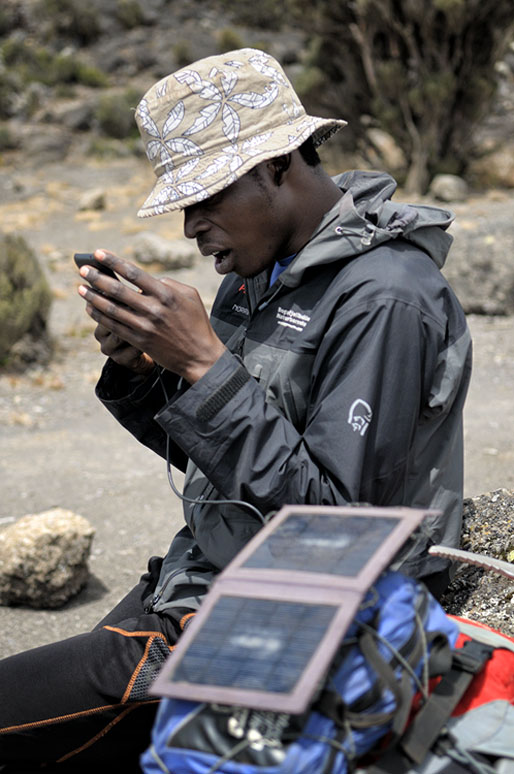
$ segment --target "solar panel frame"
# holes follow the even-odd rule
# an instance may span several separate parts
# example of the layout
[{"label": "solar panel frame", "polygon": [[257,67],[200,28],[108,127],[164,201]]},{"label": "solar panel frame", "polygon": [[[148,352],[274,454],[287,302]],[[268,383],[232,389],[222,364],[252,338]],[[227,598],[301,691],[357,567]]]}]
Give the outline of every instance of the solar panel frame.
[{"label": "solar panel frame", "polygon": [[[369,587],[380,574],[390,564],[393,557],[421,522],[431,511],[401,507],[364,507],[343,506],[339,507],[317,506],[288,506],[283,507],[252,539],[236,556],[219,577],[230,576],[236,571],[241,580],[254,578],[256,573],[266,573],[266,581],[279,583],[288,582],[294,572],[295,582],[338,587],[343,589]],[[388,536],[362,567],[356,576],[339,575],[302,570],[282,569],[267,569],[243,566],[249,559],[287,519],[294,515],[328,514],[342,518],[360,516],[373,519],[387,517],[396,519],[397,523]]]},{"label": "solar panel frame", "polygon": [[[231,579],[225,579],[216,583],[202,604],[202,615],[194,618],[178,642],[173,652],[150,689],[151,695],[168,696],[194,701],[231,705],[295,714],[300,714],[307,709],[314,687],[321,683],[346,631],[353,619],[362,599],[357,590],[349,590],[342,601],[340,591],[323,587],[307,589],[293,586],[266,586],[256,591],[254,583]],[[207,621],[220,599],[227,596],[245,599],[260,599],[331,606],[334,610],[334,616],[317,645],[313,650],[306,666],[290,693],[281,693],[245,688],[238,688],[177,680],[173,679],[188,651],[189,647]]]},{"label": "solar panel frame", "polygon": [[[435,511],[398,507],[348,506],[284,506],[252,539],[217,578],[203,601],[200,609],[181,637],[150,690],[151,695],[175,697],[188,700],[238,706],[294,714],[302,713],[306,710],[318,686],[328,671],[333,658],[367,591],[424,518]],[[187,656],[188,650],[211,615],[215,615],[218,602],[227,597],[236,597],[253,600],[259,599],[333,606],[334,616],[313,652],[292,691],[285,693],[180,680],[173,677]],[[258,566],[245,566],[249,559],[293,516],[335,516],[344,519],[359,516],[369,519],[392,518],[397,522],[383,541],[364,562],[359,572],[353,576],[297,569],[270,569]]]}]

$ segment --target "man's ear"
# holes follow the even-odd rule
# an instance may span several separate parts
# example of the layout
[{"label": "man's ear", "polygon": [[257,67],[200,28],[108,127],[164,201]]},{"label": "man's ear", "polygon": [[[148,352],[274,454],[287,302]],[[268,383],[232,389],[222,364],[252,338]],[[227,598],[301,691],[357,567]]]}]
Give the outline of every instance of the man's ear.
[{"label": "man's ear", "polygon": [[282,183],[285,175],[291,164],[291,154],[286,154],[273,158],[268,161],[268,167],[272,174],[273,181],[276,186],[280,186]]}]

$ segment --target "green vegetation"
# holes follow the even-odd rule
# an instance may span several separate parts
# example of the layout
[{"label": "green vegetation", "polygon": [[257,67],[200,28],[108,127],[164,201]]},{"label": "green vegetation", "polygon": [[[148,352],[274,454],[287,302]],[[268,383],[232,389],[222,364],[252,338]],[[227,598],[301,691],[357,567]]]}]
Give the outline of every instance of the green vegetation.
[{"label": "green vegetation", "polygon": [[8,150],[12,150],[17,148],[19,144],[18,140],[13,134],[7,126],[0,125],[0,152]]},{"label": "green vegetation", "polygon": [[101,96],[96,112],[96,118],[102,132],[107,136],[118,139],[122,139],[139,136],[136,124],[134,118],[134,111],[142,95],[133,89],[128,89],[121,93],[107,94]]},{"label": "green vegetation", "polygon": [[131,29],[144,24],[144,14],[139,0],[117,0],[116,14],[118,19],[125,28]]},{"label": "green vegetation", "polygon": [[289,17],[288,13],[290,0],[221,0],[221,6],[225,11],[229,13],[236,23],[250,27],[274,30],[278,30],[282,28],[284,23]]},{"label": "green vegetation", "polygon": [[33,251],[21,236],[6,235],[0,238],[0,362],[5,362],[13,345],[27,333],[46,336],[46,323],[51,303],[51,292],[41,267]]},{"label": "green vegetation", "polygon": [[189,42],[183,39],[181,39],[176,43],[172,46],[172,50],[175,61],[178,67],[184,67],[188,65],[192,62],[194,57],[191,54]]},{"label": "green vegetation", "polygon": [[431,177],[438,172],[464,173],[473,153],[472,129],[486,114],[494,96],[497,79],[495,65],[505,51],[514,25],[514,6],[511,0],[358,0],[350,3],[327,0],[290,0],[290,10],[311,41],[305,62],[306,72],[298,84],[308,109],[348,119],[349,125],[338,137],[347,148],[365,147],[367,125],[379,126],[391,135],[409,160],[405,186],[413,192],[424,192]]},{"label": "green vegetation", "polygon": [[218,47],[221,54],[222,53],[242,48],[246,45],[238,33],[232,27],[227,27],[218,31],[217,36]]},{"label": "green vegetation", "polygon": [[53,34],[64,36],[77,42],[81,45],[86,45],[96,39],[100,33],[100,22],[97,9],[90,3],[79,0],[40,0],[37,11],[42,20],[49,20],[52,24]]},{"label": "green vegetation", "polygon": [[9,7],[0,6],[0,37],[9,33],[14,29],[15,25],[15,15],[13,9]]},{"label": "green vegetation", "polygon": [[[23,85],[37,81],[49,86],[74,83],[96,88],[105,87],[108,82],[107,77],[102,71],[83,62],[78,56],[69,54],[55,54],[48,47],[35,45],[29,39],[12,36],[3,43],[0,48],[0,56],[8,73],[4,74],[12,80],[18,78]],[[0,92],[1,88],[1,69],[0,71]]]}]

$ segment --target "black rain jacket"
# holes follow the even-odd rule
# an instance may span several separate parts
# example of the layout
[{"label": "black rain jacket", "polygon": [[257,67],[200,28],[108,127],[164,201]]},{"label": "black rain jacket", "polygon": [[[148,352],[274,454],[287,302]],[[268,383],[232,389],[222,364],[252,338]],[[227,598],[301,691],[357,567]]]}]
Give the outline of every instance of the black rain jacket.
[{"label": "black rain jacket", "polygon": [[[190,387],[167,371],[162,375],[168,399],[155,373],[142,380],[108,360],[96,390],[99,397],[118,420],[145,445],[166,457],[166,436],[170,439],[171,463],[186,472],[184,494],[193,500],[245,500],[266,516],[286,504],[342,505],[359,501],[381,506],[401,505],[437,509],[443,514],[430,520],[423,533],[395,565],[416,578],[444,568],[448,563],[425,553],[430,542],[458,546],[461,524],[463,474],[462,411],[471,371],[471,340],[462,308],[440,271],[452,240],[446,232],[452,213],[435,207],[398,204],[390,200],[397,184],[382,173],[348,172],[334,179],[345,194],[323,219],[310,241],[270,288],[268,272],[246,281],[233,274],[224,278],[212,308],[211,324],[229,349],[199,381]],[[179,617],[198,606],[212,579],[262,526],[256,513],[237,505],[184,502],[185,527],[175,536],[163,564],[159,584],[149,607]]]}]

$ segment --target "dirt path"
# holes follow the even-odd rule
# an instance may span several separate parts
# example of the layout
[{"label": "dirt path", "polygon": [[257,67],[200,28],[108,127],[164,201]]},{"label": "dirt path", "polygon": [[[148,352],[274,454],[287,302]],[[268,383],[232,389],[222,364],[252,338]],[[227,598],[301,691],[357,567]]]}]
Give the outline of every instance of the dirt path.
[{"label": "dirt path", "polygon": [[[93,626],[136,581],[149,556],[165,550],[181,519],[181,506],[168,487],[163,461],[128,437],[96,400],[92,392],[103,361],[92,335],[92,326],[76,293],[77,277],[71,261],[72,252],[105,246],[131,258],[130,240],[137,231],[150,230],[173,239],[181,234],[180,216],[138,221],[134,215],[152,181],[146,162],[132,160],[102,164],[50,166],[40,170],[0,171],[0,190],[8,193],[0,205],[3,230],[20,232],[33,246],[46,264],[55,297],[50,325],[58,343],[55,359],[47,370],[34,369],[22,376],[0,375],[0,475],[2,496],[0,527],[27,513],[36,513],[56,505],[74,510],[89,519],[96,529],[90,564],[92,579],[85,592],[58,612],[0,608],[0,656],[75,634]],[[471,496],[503,487],[514,488],[514,318],[487,318],[472,316],[469,320],[475,346],[475,368],[465,414],[465,440],[466,456],[465,495]],[[200,256],[194,268],[177,272],[173,276],[198,287],[208,305],[213,299],[219,278]],[[105,189],[108,208],[102,212],[78,212],[78,204],[83,191],[98,187]]]}]

